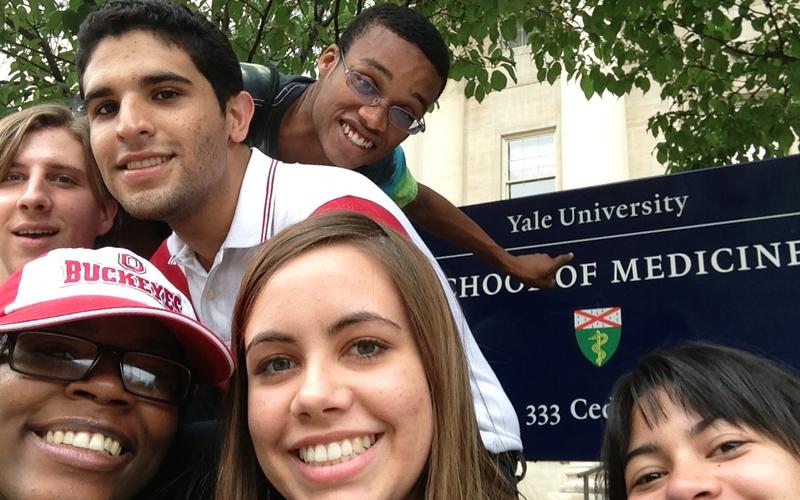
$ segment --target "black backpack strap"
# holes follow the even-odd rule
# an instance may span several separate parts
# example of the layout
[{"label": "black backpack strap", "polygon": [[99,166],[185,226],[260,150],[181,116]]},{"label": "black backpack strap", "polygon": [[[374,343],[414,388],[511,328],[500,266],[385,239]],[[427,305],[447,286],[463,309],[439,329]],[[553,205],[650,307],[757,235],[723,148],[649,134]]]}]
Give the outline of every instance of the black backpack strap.
[{"label": "black backpack strap", "polygon": [[255,105],[254,113],[245,142],[249,146],[258,148],[262,151],[267,151],[267,128],[274,98],[278,87],[279,74],[275,66],[266,66],[249,63],[240,63],[242,73],[244,88],[253,98]]}]

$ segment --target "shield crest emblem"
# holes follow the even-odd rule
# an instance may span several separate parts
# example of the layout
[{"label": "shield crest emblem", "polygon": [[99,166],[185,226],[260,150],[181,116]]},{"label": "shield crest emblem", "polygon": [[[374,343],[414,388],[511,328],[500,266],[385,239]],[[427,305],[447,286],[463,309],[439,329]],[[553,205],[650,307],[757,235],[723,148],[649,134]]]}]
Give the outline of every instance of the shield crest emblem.
[{"label": "shield crest emblem", "polygon": [[579,348],[588,361],[598,367],[602,367],[615,353],[620,342],[622,324],[620,307],[606,307],[608,308],[580,309],[574,311],[575,333]]}]

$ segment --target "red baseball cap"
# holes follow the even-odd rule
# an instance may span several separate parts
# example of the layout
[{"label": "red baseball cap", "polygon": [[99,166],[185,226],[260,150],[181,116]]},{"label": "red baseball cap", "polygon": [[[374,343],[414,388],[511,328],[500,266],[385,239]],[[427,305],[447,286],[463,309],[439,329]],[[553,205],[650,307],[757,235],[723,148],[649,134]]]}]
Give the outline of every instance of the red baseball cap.
[{"label": "red baseball cap", "polygon": [[155,266],[145,259],[126,249],[107,247],[97,250],[72,248],[56,249],[28,263],[11,275],[0,287],[0,333],[21,331],[90,319],[114,316],[142,316],[152,318],[162,323],[176,338],[185,352],[189,367],[196,382],[207,384],[217,384],[227,381],[233,371],[233,357],[226,343],[198,321],[189,299],[173,286]]}]

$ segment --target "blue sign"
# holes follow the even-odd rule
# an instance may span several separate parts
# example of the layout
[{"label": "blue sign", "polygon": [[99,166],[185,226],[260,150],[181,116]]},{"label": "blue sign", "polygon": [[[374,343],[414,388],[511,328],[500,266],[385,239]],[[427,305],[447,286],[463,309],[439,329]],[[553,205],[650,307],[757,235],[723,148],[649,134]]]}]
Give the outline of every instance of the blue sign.
[{"label": "blue sign", "polygon": [[573,251],[576,258],[559,272],[555,290],[530,289],[490,268],[470,254],[425,235],[457,293],[476,338],[514,404],[521,423],[526,456],[533,460],[589,460],[598,458],[608,396],[613,382],[652,349],[684,339],[701,339],[739,346],[800,366],[800,284],[800,156],[704,170],[465,207],[465,211],[499,243],[514,253],[546,252],[552,255]]}]

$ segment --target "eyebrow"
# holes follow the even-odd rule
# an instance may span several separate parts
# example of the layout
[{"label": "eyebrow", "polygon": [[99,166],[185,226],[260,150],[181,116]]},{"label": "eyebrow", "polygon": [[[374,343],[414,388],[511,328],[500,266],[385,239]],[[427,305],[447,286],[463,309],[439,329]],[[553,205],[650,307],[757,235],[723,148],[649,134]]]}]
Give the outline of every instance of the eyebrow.
[{"label": "eyebrow", "polygon": [[[624,462],[626,464],[634,458],[641,455],[652,454],[659,452],[661,448],[653,443],[647,443],[628,452]],[[701,434],[708,428],[714,424],[719,419],[702,419],[693,425],[687,434],[692,438],[694,438]]]},{"label": "eyebrow", "polygon": [[267,330],[257,334],[248,344],[245,349],[245,357],[251,349],[262,343],[278,343],[297,344],[296,340],[292,337],[275,330]]},{"label": "eyebrow", "polygon": [[[138,83],[139,87],[146,87],[165,82],[177,82],[189,85],[193,84],[191,80],[183,76],[173,72],[167,71],[163,71],[143,76]],[[111,87],[105,86],[87,93],[84,98],[84,104],[88,104],[92,100],[109,96],[113,94]]]},{"label": "eyebrow", "polygon": [[[397,331],[401,330],[401,326],[391,320],[373,312],[365,311],[359,311],[347,315],[341,318],[328,328],[327,333],[331,338],[352,325],[375,321],[384,324]],[[245,349],[245,356],[253,348],[259,344],[264,343],[273,343],[298,344],[295,338],[280,331],[270,329],[258,333],[249,343]]]},{"label": "eyebrow", "polygon": [[[363,58],[362,61],[373,67],[373,68],[382,73],[389,79],[392,80],[394,77],[393,73],[385,66],[376,60],[371,58]],[[412,96],[416,99],[422,104],[423,108],[423,114],[428,110],[429,105],[426,100],[422,95],[417,92],[412,92]]]},{"label": "eyebrow", "polygon": [[329,328],[328,332],[330,336],[333,336],[351,325],[368,322],[376,321],[384,324],[395,330],[400,330],[401,328],[398,324],[391,320],[374,312],[366,311],[359,311],[347,315],[340,319]]},{"label": "eyebrow", "polygon": [[371,58],[363,58],[362,61],[368,64],[377,70],[385,75],[390,80],[394,78],[393,73],[385,66],[376,60]]},{"label": "eyebrow", "polygon": [[627,464],[634,458],[641,455],[656,454],[661,448],[652,443],[649,443],[638,447],[628,452],[623,463]]},{"label": "eyebrow", "polygon": [[[57,170],[60,172],[68,172],[77,177],[88,177],[88,172],[84,169],[67,164],[57,161],[49,161],[44,164],[48,167]],[[9,168],[24,168],[27,166],[22,163],[15,160],[10,164]]]}]

